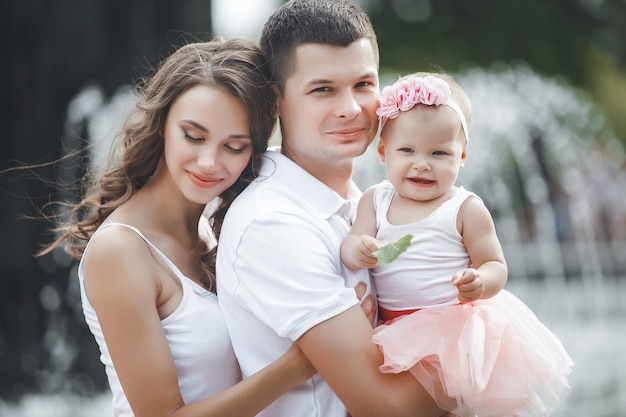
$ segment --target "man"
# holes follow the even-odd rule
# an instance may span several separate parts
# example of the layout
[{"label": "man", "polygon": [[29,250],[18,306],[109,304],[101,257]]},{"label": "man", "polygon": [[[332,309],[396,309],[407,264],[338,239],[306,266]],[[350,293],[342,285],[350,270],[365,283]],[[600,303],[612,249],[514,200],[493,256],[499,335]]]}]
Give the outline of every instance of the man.
[{"label": "man", "polygon": [[372,326],[361,309],[353,288],[358,281],[370,282],[367,271],[351,272],[340,261],[340,243],[348,232],[360,193],[351,179],[355,157],[361,156],[376,135],[378,124],[375,112],[379,95],[377,41],[368,17],[359,7],[345,0],[294,0],[280,7],[268,20],[261,35],[261,46],[271,66],[273,79],[277,83],[278,101],[277,108],[282,136],[281,153],[268,151],[259,176],[237,199],[229,210],[221,232],[217,264],[219,299],[244,376],[254,373],[274,360],[295,341],[320,373],[280,398],[260,415],[274,417],[287,416],[346,417],[348,410],[353,417],[407,415],[437,416],[443,413],[410,374],[382,374],[377,367],[383,362],[380,352],[372,342]]}]

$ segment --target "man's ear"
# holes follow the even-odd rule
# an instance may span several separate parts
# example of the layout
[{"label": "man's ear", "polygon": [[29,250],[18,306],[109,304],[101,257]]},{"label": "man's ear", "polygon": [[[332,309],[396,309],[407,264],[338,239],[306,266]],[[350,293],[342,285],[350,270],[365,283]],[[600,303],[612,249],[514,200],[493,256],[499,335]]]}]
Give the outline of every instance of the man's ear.
[{"label": "man's ear", "polygon": [[275,94],[277,98],[276,103],[274,107],[273,116],[277,118],[280,116],[280,106],[282,94],[281,96],[280,91],[277,85],[274,85],[273,88]]},{"label": "man's ear", "polygon": [[384,142],[379,137],[379,141],[377,147],[378,155],[382,163],[384,163],[385,159],[385,149]]}]

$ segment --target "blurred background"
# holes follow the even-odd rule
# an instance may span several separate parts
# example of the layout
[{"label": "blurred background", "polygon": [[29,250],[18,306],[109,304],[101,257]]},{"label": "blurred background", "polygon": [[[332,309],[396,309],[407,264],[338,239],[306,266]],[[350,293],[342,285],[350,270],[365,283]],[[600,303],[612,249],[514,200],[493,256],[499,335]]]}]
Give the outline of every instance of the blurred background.
[{"label": "blurred background", "polygon": [[[401,75],[419,70],[451,72],[472,99],[473,109],[469,155],[459,183],[479,193],[493,213],[510,269],[509,289],[527,303],[560,338],[576,364],[570,379],[572,391],[556,416],[626,417],[626,248],[626,2],[622,0],[354,0],[368,12],[376,30],[381,51],[381,85],[390,84]],[[106,144],[132,105],[131,85],[177,46],[193,39],[207,40],[214,34],[258,39],[261,25],[281,0],[4,0],[0,5],[1,106],[0,171],[0,416],[111,416],[110,398],[98,349],[83,321],[74,263],[61,253],[34,259],[40,244],[51,241],[50,224],[30,219],[46,202],[76,198],[67,185],[84,173],[86,164],[96,164],[105,155]],[[382,166],[371,148],[357,163],[355,178],[362,189],[383,178]],[[28,171],[6,171],[25,164],[46,164],[90,143],[95,142],[94,151],[84,157]]]}]

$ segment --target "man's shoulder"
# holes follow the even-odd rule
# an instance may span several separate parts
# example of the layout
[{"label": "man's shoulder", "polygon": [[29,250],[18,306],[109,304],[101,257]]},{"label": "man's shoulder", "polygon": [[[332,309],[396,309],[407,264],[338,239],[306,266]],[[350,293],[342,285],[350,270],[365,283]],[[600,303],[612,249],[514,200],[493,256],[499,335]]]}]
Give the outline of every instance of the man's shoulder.
[{"label": "man's shoulder", "polygon": [[272,176],[264,178],[259,177],[242,191],[236,198],[232,204],[231,209],[235,207],[256,212],[268,210],[272,210],[295,203],[296,198],[287,185],[282,182],[279,178]]},{"label": "man's shoulder", "polygon": [[[305,187],[304,181],[293,181],[299,174],[293,172],[288,165],[282,164],[273,164],[274,161],[264,161],[264,165],[258,177],[242,191],[232,204],[231,209],[236,208],[245,212],[253,212],[257,215],[267,212],[282,211],[300,211],[304,203],[303,199],[306,193],[302,195],[302,190],[297,186]],[[273,165],[269,168],[267,165]]]},{"label": "man's shoulder", "polygon": [[224,230],[245,230],[254,225],[269,225],[276,226],[282,223],[291,223],[297,218],[303,218],[308,216],[302,204],[294,193],[270,180],[266,181],[252,182],[233,202],[227,212],[223,226]]}]

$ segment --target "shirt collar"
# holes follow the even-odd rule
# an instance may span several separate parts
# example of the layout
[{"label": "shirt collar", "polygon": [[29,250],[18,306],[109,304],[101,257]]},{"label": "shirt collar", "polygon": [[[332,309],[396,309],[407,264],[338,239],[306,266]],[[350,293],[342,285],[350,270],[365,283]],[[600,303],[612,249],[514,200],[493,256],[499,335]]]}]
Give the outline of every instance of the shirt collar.
[{"label": "shirt collar", "polygon": [[325,218],[337,214],[349,220],[353,219],[361,192],[354,182],[350,181],[348,200],[344,199],[332,189],[320,181],[290,159],[280,153],[280,147],[271,147],[264,155],[265,159],[262,164],[258,181],[262,181],[264,177],[280,175],[282,184],[289,190],[284,190],[296,195],[301,199],[306,201],[311,205]]}]

